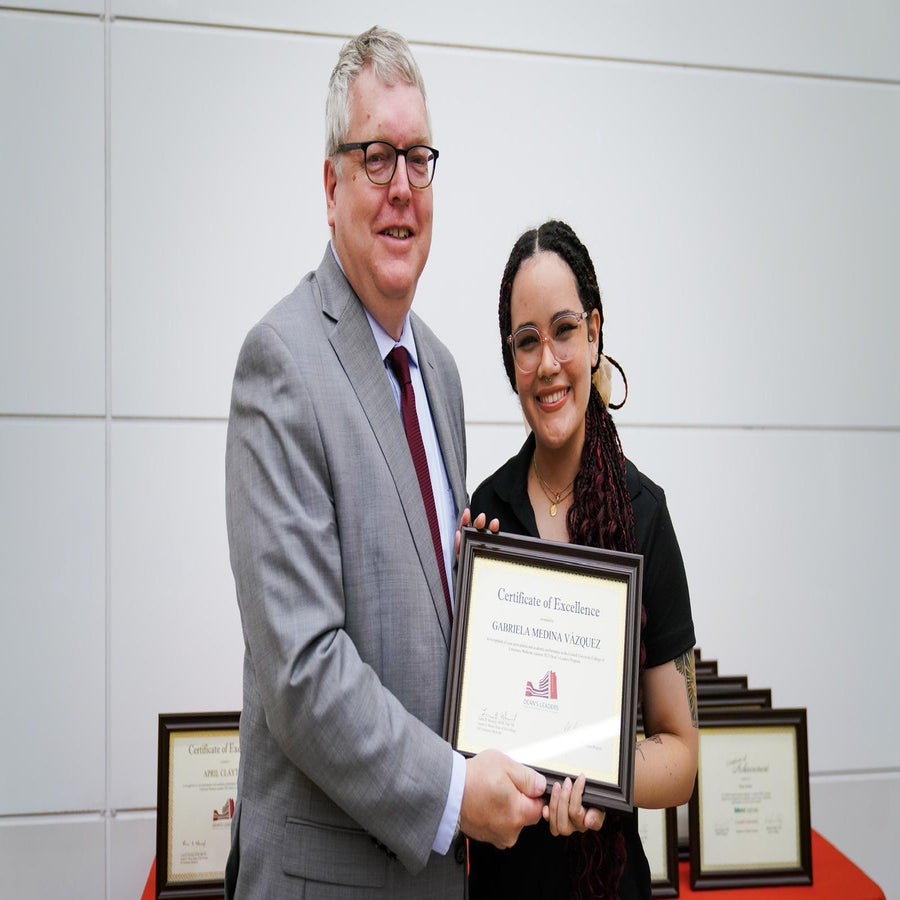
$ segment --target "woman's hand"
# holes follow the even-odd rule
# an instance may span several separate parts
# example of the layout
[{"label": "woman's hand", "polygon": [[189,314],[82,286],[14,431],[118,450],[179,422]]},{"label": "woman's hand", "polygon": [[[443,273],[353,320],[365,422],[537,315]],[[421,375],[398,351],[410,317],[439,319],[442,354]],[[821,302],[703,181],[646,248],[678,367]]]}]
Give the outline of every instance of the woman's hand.
[{"label": "woman's hand", "polygon": [[604,810],[593,808],[586,809],[581,803],[586,780],[582,773],[574,783],[567,777],[562,784],[558,782],[554,783],[549,804],[543,807],[543,818],[548,822],[552,834],[556,836],[567,836],[576,832],[599,831],[603,826],[606,814]]},{"label": "woman's hand", "polygon": [[[456,532],[455,537],[455,555],[458,557],[461,540],[461,529],[471,524],[475,528],[479,530],[484,530],[486,526],[486,514],[480,513],[472,523],[471,519],[471,514],[469,508],[465,508],[461,517],[459,527]],[[500,527],[498,518],[493,518],[488,526],[488,530],[493,533],[497,533]]]}]

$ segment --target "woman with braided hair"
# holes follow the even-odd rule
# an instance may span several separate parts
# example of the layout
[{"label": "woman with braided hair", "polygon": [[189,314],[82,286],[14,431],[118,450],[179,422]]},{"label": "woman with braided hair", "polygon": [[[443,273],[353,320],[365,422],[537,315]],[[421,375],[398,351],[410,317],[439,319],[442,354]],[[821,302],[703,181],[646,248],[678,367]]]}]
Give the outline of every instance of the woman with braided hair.
[{"label": "woman with braided hair", "polygon": [[[693,655],[694,635],[686,577],[663,491],[624,457],[607,399],[597,390],[604,372],[601,298],[590,254],[568,224],[552,220],[522,235],[512,250],[500,287],[499,324],[504,365],[531,431],[521,451],[481,484],[472,497],[471,510],[498,519],[503,531],[644,555],[640,686],[646,739],[638,744],[635,759],[635,802],[638,807],[666,808],[688,801],[696,774],[698,737]],[[472,841],[470,895],[473,900],[504,898],[650,898],[650,874],[633,815],[583,808],[583,778],[554,785],[541,822],[523,830],[516,845],[507,851]]]}]

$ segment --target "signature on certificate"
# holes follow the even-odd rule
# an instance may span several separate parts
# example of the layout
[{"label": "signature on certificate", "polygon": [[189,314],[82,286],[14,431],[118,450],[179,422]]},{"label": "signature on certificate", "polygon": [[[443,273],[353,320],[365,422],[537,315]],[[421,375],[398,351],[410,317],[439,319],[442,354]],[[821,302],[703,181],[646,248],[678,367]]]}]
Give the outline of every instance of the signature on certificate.
[{"label": "signature on certificate", "polygon": [[485,706],[480,711],[477,724],[479,729],[494,734],[516,733],[516,727],[517,713],[513,713],[506,710],[500,710]]}]

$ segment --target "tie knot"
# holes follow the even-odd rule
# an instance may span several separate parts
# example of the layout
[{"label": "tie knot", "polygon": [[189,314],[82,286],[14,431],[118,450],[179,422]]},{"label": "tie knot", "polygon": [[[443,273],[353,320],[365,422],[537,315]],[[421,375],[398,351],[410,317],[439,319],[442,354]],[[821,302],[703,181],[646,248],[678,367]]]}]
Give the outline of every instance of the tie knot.
[{"label": "tie knot", "polygon": [[395,346],[389,353],[387,357],[392,370],[395,376],[402,387],[411,383],[408,351],[403,346]]}]

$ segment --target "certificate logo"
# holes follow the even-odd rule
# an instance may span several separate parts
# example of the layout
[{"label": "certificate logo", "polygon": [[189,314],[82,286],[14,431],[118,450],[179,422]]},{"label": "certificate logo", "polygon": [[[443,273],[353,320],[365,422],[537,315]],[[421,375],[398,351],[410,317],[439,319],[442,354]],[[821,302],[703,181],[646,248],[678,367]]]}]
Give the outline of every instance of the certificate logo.
[{"label": "certificate logo", "polygon": [[548,670],[535,685],[531,680],[526,681],[525,692],[525,697],[531,697],[549,700],[558,700],[557,673],[552,670]]},{"label": "certificate logo", "polygon": [[229,798],[220,810],[214,808],[212,816],[213,822],[224,821],[230,821],[234,815],[235,804],[233,799]]}]

